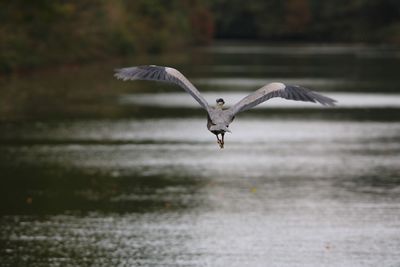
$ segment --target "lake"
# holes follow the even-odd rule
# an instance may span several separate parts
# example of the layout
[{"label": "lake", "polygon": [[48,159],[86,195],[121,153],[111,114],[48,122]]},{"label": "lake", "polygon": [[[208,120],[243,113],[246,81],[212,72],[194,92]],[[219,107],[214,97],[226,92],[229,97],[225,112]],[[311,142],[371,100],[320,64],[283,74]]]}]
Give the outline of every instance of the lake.
[{"label": "lake", "polygon": [[[400,49],[391,47],[351,45],[275,45],[229,42],[162,56],[143,56],[81,66],[70,66],[17,75],[0,80],[0,252],[1,266],[271,266],[400,266],[400,74]],[[255,109],[238,115],[230,127],[233,133],[225,135],[225,149],[219,149],[215,137],[206,128],[206,115],[192,98],[179,88],[161,83],[139,81],[123,82],[113,78],[113,68],[142,64],[168,65],[178,68],[198,87],[210,104],[214,104],[216,98],[223,97],[228,106],[267,83],[277,81],[305,86],[338,100],[337,107],[329,108],[314,104],[275,99],[266,102]]]}]

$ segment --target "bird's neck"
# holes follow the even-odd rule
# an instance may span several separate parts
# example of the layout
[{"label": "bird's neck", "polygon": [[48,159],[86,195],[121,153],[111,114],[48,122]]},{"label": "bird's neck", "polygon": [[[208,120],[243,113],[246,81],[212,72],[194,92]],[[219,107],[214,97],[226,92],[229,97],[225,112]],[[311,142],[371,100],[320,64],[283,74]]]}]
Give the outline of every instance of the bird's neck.
[{"label": "bird's neck", "polygon": [[216,107],[216,109],[221,110],[223,109],[223,104],[217,104]]}]

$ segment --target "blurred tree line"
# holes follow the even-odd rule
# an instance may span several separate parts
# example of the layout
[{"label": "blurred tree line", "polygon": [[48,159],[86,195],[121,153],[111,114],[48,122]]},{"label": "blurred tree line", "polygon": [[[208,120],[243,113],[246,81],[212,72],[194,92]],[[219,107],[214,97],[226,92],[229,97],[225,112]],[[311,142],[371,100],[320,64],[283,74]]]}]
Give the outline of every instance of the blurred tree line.
[{"label": "blurred tree line", "polygon": [[209,42],[213,35],[213,25],[211,13],[205,1],[194,0],[61,0],[0,0],[0,71],[10,71],[22,68],[30,68],[61,63],[80,62],[118,55],[120,56],[133,54],[162,52],[163,50],[176,49],[186,45]]},{"label": "blurred tree line", "polygon": [[396,0],[276,0],[254,0],[248,1],[234,0],[92,0],[0,0],[0,71],[4,71],[63,63],[78,62],[115,56],[145,53],[153,53],[177,49],[190,45],[207,44],[214,38],[255,39],[275,41],[366,42],[400,43],[400,1]]},{"label": "blurred tree line", "polygon": [[400,1],[396,0],[298,0],[258,0],[248,1],[244,4],[242,0],[218,0],[213,8],[224,12],[216,12],[216,38],[253,38],[275,41],[295,40],[304,41],[331,42],[359,42],[382,43],[393,43],[400,44]]}]

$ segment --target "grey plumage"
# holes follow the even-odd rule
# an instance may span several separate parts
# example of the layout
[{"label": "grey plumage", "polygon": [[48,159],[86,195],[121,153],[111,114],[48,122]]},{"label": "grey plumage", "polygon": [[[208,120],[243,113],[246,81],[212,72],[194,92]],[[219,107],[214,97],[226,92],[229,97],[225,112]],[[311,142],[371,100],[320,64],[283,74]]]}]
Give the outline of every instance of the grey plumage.
[{"label": "grey plumage", "polygon": [[[325,106],[335,106],[335,100],[299,86],[288,85],[278,82],[268,84],[250,94],[228,109],[221,109],[224,103],[223,99],[217,99],[217,107],[211,107],[195,87],[184,75],[174,68],[150,65],[125,68],[116,69],[114,76],[125,81],[128,80],[151,80],[165,82],[175,84],[181,87],[193,97],[208,114],[208,121],[207,126],[209,130],[216,135],[220,147],[223,148],[224,142],[224,136],[225,132],[231,132],[228,128],[237,113],[250,109],[267,100],[275,97],[279,97],[291,100],[319,103]],[[221,133],[222,141],[218,136]]]},{"label": "grey plumage", "polygon": [[275,97],[279,97],[290,100],[302,101],[311,102],[317,102],[325,106],[334,106],[336,101],[335,100],[314,92],[308,89],[299,86],[287,85],[280,83],[275,82],[266,85],[247,96],[241,100],[237,103],[231,108],[235,114],[252,108],[261,103],[267,100]]},{"label": "grey plumage", "polygon": [[128,80],[151,80],[169,83],[175,84],[181,87],[193,97],[202,107],[208,111],[209,107],[207,102],[200,93],[188,79],[181,73],[177,70],[173,68],[160,66],[150,65],[144,65],[146,66],[129,67],[127,68],[115,69],[115,73],[114,76],[125,81]]}]

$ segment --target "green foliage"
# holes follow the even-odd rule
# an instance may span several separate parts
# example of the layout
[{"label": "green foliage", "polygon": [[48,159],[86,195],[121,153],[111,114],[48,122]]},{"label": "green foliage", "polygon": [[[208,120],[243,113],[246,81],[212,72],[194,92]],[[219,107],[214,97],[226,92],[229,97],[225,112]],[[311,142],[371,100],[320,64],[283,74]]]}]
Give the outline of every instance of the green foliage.
[{"label": "green foliage", "polygon": [[0,71],[10,71],[23,68],[31,68],[62,63],[79,62],[118,55],[125,55],[137,53],[157,53],[171,49],[177,49],[200,39],[210,39],[212,35],[201,37],[202,32],[196,33],[196,25],[192,25],[192,17],[199,11],[207,10],[207,6],[196,1],[180,0],[137,0],[133,1],[125,0],[110,1],[104,0],[74,0],[66,1],[44,0],[27,1],[21,0],[0,1]]},{"label": "green foliage", "polygon": [[66,1],[56,0],[40,0],[30,1],[22,0],[4,1],[0,0],[0,72],[76,62],[80,62],[107,57],[146,53],[160,53],[164,51],[177,50],[187,45],[207,44],[214,38],[246,38],[279,41],[289,40],[334,42],[379,42],[400,43],[400,1],[396,0],[266,0],[252,0],[245,3],[241,0],[113,0],[70,0]]}]

